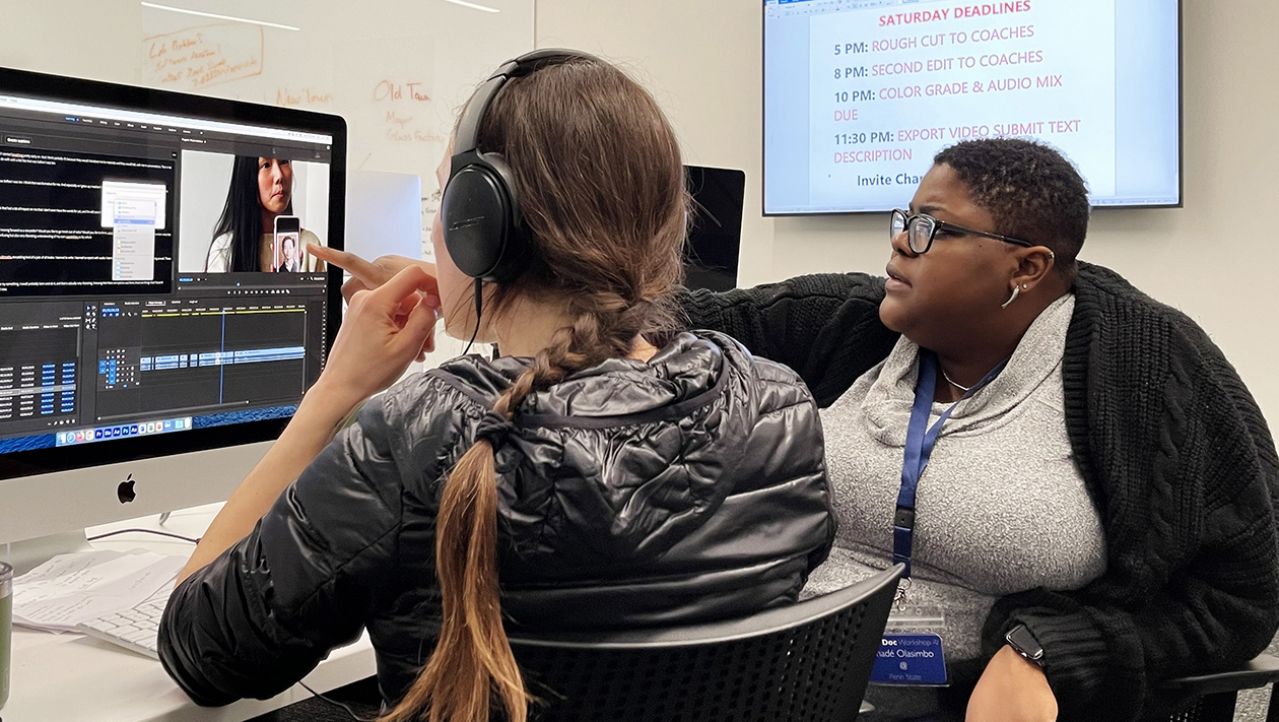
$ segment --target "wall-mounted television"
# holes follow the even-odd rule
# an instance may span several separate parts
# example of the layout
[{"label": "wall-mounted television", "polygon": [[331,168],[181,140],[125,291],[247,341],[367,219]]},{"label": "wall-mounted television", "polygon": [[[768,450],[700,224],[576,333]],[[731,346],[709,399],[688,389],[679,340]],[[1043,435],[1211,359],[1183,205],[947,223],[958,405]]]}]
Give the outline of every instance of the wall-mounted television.
[{"label": "wall-mounted television", "polygon": [[765,0],[763,9],[764,157],[763,207],[766,215],[878,212],[905,206],[937,151],[962,140],[992,137],[1029,137],[1052,145],[1073,161],[1087,181],[1094,206],[1148,207],[1181,205],[1181,133],[1180,0]]}]

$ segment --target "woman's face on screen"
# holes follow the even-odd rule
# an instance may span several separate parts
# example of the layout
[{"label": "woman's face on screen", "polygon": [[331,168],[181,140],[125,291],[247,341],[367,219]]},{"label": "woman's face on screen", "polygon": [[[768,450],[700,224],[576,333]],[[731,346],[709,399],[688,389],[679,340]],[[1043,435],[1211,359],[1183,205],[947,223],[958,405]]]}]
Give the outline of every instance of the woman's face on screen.
[{"label": "woman's face on screen", "polygon": [[258,182],[259,198],[262,208],[274,214],[280,214],[286,211],[290,203],[293,175],[291,163],[288,159],[284,159],[269,157],[258,157]]}]

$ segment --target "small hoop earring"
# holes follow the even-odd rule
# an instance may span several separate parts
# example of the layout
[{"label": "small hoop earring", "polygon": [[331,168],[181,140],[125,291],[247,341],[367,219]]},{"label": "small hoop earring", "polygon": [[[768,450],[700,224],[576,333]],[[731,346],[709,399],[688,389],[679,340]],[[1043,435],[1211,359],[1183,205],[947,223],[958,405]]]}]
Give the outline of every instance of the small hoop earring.
[{"label": "small hoop earring", "polygon": [[1011,294],[1007,300],[1001,305],[1001,309],[1005,309],[1013,303],[1018,297],[1021,291],[1024,286],[1013,285]]}]

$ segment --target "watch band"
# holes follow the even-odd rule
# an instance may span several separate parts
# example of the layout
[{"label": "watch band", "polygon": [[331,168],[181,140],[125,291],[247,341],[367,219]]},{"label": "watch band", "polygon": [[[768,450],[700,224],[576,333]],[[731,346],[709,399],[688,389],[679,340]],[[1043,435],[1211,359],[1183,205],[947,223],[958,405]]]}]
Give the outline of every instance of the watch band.
[{"label": "watch band", "polygon": [[1009,630],[1005,635],[1005,642],[1017,653],[1022,657],[1042,668],[1044,664],[1044,652],[1043,648],[1024,624],[1018,624]]}]

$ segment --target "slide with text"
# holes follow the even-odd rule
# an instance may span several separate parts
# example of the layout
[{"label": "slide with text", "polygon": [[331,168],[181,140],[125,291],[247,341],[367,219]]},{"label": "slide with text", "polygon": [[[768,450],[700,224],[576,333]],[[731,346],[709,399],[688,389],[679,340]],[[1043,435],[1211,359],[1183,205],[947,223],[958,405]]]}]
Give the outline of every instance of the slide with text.
[{"label": "slide with text", "polygon": [[[810,22],[810,185],[816,205],[837,200],[821,197],[821,189],[846,197],[848,187],[858,188],[859,205],[887,207],[903,198],[903,190],[913,189],[939,149],[962,140],[1003,136],[1040,138],[1059,148],[1086,172],[1092,194],[1113,194],[1115,174],[1114,24],[1108,0],[1076,0],[1070,3],[1051,3],[1040,0],[1017,0],[997,3],[935,2],[813,16]],[[1079,37],[1090,38],[1087,49],[1079,48]]]}]

